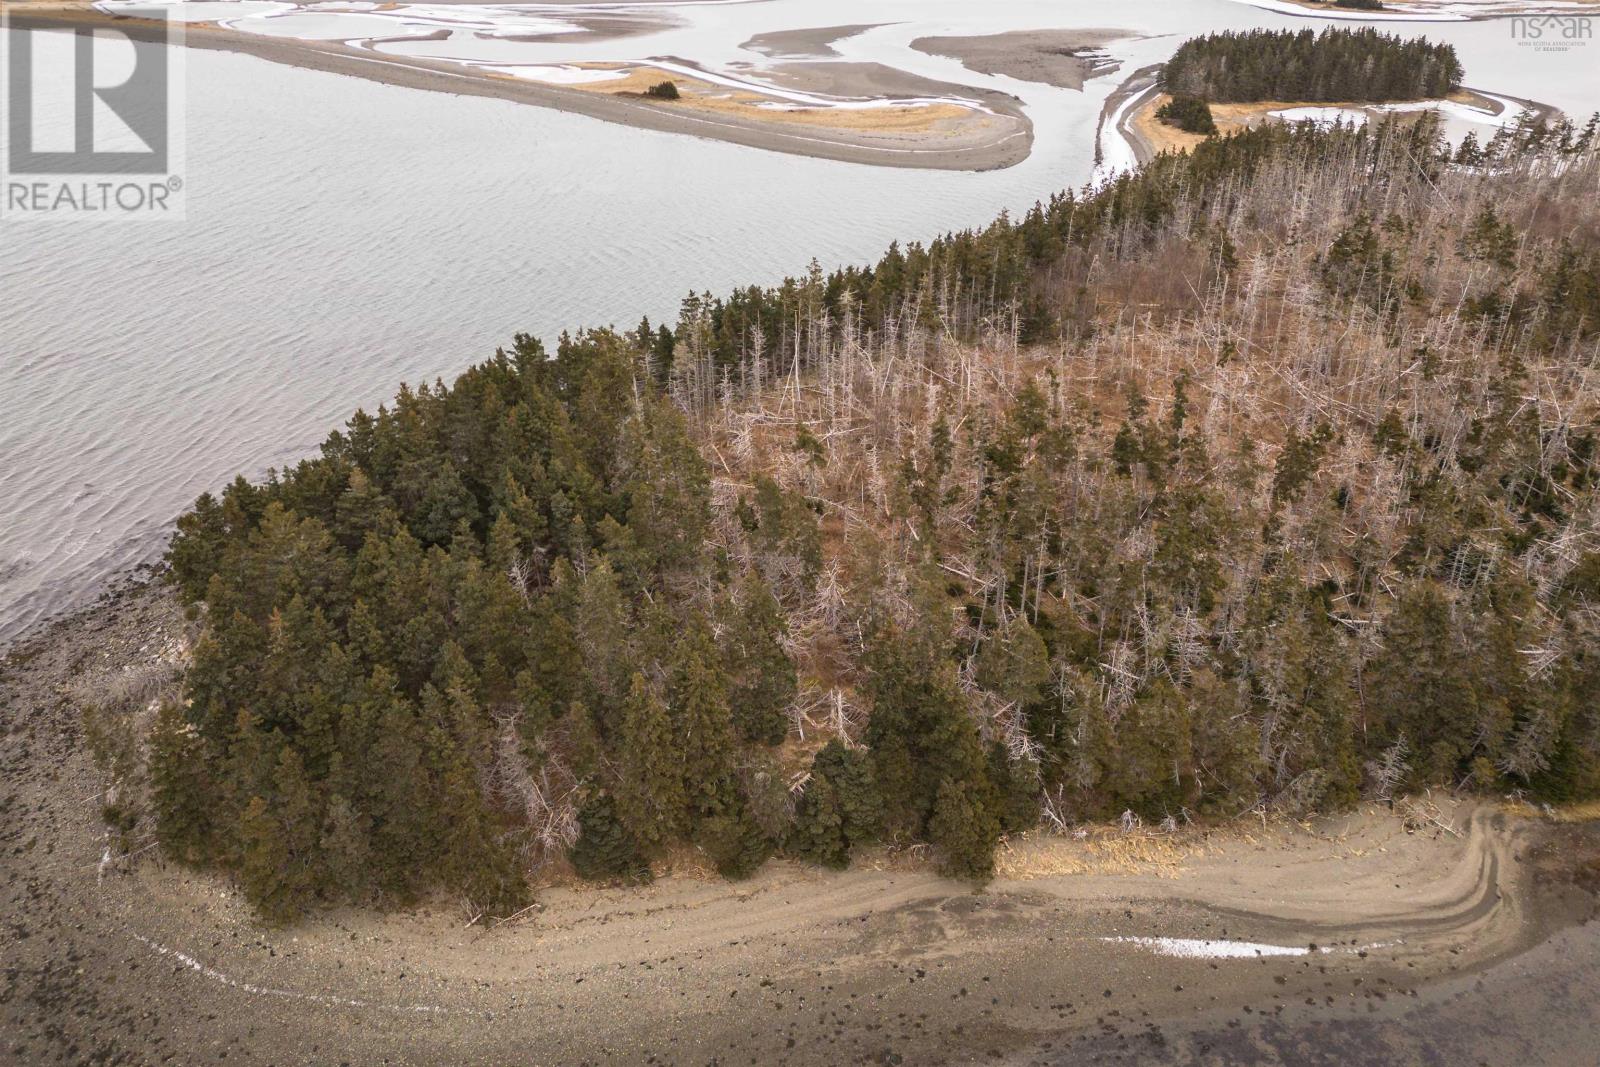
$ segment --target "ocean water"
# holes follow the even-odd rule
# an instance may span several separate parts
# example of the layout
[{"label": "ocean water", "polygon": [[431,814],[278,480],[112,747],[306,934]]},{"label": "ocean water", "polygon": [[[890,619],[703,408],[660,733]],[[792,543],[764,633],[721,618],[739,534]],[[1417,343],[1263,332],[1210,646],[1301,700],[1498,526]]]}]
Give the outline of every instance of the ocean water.
[{"label": "ocean water", "polygon": [[[1225,0],[972,3],[967,0],[769,0],[765,3],[675,7],[681,23],[655,38],[610,42],[597,59],[669,54],[714,64],[760,61],[737,45],[761,30],[878,22],[884,25],[836,46],[846,59],[890,63],[926,76],[1017,93],[1036,124],[1035,154],[1014,168],[984,173],[911,171],[797,158],[691,137],[636,130],[519,104],[403,89],[212,50],[187,53],[187,220],[168,224],[0,222],[0,645],[52,614],[86,604],[114,574],[159,558],[174,519],[200,493],[305,457],[357,407],[380,404],[402,383],[450,377],[522,331],[553,341],[563,329],[672,319],[684,293],[775,282],[817,259],[824,267],[874,260],[892,240],[925,240],[1089,180],[1097,115],[1124,73],[1164,58],[1185,38],[1211,29],[1316,24]],[[1071,26],[1125,28],[1143,36],[1107,48],[1125,67],[1075,92],[983,75],[907,48],[917,36]],[[1474,86],[1586,112],[1600,97],[1600,67],[1580,50],[1555,57],[1516,46],[1505,22],[1392,26],[1456,43]],[[573,57],[556,45],[539,45],[535,63]]]}]

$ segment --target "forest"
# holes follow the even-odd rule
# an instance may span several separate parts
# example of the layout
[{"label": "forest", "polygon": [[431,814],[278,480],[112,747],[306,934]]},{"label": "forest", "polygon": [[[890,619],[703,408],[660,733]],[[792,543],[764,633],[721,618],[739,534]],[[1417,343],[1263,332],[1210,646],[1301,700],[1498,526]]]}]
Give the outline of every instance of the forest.
[{"label": "forest", "polygon": [[1309,29],[1231,31],[1192,38],[1180,46],[1161,72],[1161,85],[1165,92],[1190,95],[1212,102],[1296,101],[1301,102],[1376,102],[1440,98],[1459,87],[1464,71],[1451,45],[1433,43],[1422,37],[1407,40],[1369,28],[1328,28],[1319,33]]},{"label": "forest", "polygon": [[1228,135],[987,227],[889,251],[878,264],[684,301],[677,323],[564,335],[552,352],[526,335],[452,382],[419,385],[330,435],[317,455],[255,484],[240,478],[181,517],[169,554],[170,578],[200,629],[180,690],[147,721],[109,702],[88,712],[90,736],[115,782],[104,813],[125,852],[152,839],[170,859],[226,873],[274,923],[338,901],[396,907],[445,893],[472,916],[510,914],[554,878],[639,881],[686,857],[738,879],[775,855],[838,868],[867,848],[926,855],[948,876],[983,882],[1002,837],[1112,820],[1170,828],[1271,810],[1307,815],[1436,785],[1562,801],[1600,793],[1600,565],[1596,370],[1600,347],[1597,125],[1523,123],[1452,152],[1428,117],[1358,129],[1268,125]]}]

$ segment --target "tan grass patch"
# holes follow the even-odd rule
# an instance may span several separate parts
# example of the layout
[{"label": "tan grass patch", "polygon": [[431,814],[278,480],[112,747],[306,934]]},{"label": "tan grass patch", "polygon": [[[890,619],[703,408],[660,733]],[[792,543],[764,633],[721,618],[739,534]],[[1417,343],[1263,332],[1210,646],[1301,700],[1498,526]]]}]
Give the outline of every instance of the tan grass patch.
[{"label": "tan grass patch", "polygon": [[1186,152],[1205,139],[1202,135],[1187,132],[1162,122],[1155,117],[1156,110],[1171,98],[1169,94],[1157,94],[1135,111],[1128,121],[1129,125],[1138,136],[1144,140],[1155,155],[1165,151]]},{"label": "tan grass patch", "polygon": [[[1338,108],[1353,111],[1366,111],[1371,105],[1359,102],[1324,102],[1269,100],[1245,103],[1211,103],[1210,108],[1220,137],[1252,127],[1270,119],[1271,112],[1306,107]],[[1128,123],[1135,133],[1149,145],[1153,153],[1167,151],[1186,152],[1207,138],[1165,124],[1155,117],[1156,110],[1171,99],[1170,94],[1156,94],[1129,117]],[[1476,107],[1488,107],[1491,103],[1483,97],[1469,90],[1458,90],[1448,95],[1447,99]],[[1422,113],[1398,112],[1400,116]]]},{"label": "tan grass patch", "polygon": [[1180,835],[1143,832],[1128,833],[1107,829],[1091,832],[1085,840],[1075,840],[1048,834],[1026,834],[1003,842],[996,856],[996,877],[1021,880],[1074,875],[1148,875],[1173,879],[1182,872],[1184,861],[1204,852],[1198,840]]},{"label": "tan grass patch", "polygon": [[1600,820],[1600,800],[1555,807],[1544,813],[1546,818],[1559,823],[1584,823]]},{"label": "tan grass patch", "polygon": [[790,109],[764,108],[760,104],[778,102],[778,98],[715,84],[678,73],[648,66],[625,67],[619,64],[581,63],[572,65],[591,70],[630,70],[625,78],[588,83],[565,84],[558,87],[602,95],[644,96],[648,89],[663,81],[673,81],[681,95],[677,101],[649,101],[664,108],[712,114],[776,124],[894,134],[929,133],[942,123],[975,122],[980,129],[991,122],[987,113],[954,104],[943,103],[847,110],[821,107]]}]

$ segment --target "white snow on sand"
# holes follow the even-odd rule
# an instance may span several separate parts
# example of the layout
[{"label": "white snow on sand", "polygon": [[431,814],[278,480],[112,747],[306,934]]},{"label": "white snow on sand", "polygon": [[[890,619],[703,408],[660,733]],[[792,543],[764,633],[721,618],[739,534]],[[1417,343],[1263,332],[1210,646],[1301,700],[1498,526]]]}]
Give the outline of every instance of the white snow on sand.
[{"label": "white snow on sand", "polygon": [[481,65],[486,69],[512,75],[516,77],[553,84],[583,84],[625,79],[632,73],[631,69],[601,69],[564,65],[542,65],[526,66],[504,65]]},{"label": "white snow on sand", "polygon": [[1396,941],[1379,942],[1357,947],[1347,946],[1342,948],[1301,946],[1287,946],[1221,939],[1199,939],[1160,937],[1125,936],[1100,938],[1102,942],[1132,944],[1149,949],[1157,954],[1172,957],[1198,959],[1250,959],[1268,957],[1296,957],[1337,952],[1358,953],[1392,946],[1402,942]]},{"label": "white snow on sand", "polygon": [[1098,149],[1099,161],[1092,174],[1091,182],[1095,184],[1110,180],[1119,174],[1132,171],[1137,167],[1137,156],[1129,139],[1122,129],[1122,123],[1129,110],[1146,99],[1147,93],[1141,91],[1127,96],[1110,115],[1105,116],[1098,131]]},{"label": "white snow on sand", "polygon": [[1449,22],[1468,21],[1468,16],[1454,11],[1439,9],[1366,11],[1326,9],[1315,9],[1285,0],[1235,0],[1250,6],[1281,13],[1313,18],[1366,21],[1406,21],[1410,22],[1427,21]]},{"label": "white snow on sand", "polygon": [[1342,123],[1346,125],[1364,125],[1367,120],[1366,114],[1362,111],[1330,106],[1304,106],[1272,111],[1271,116],[1290,122],[1310,121],[1322,125],[1332,125],[1336,123]]},{"label": "white snow on sand", "polygon": [[1159,955],[1183,958],[1209,959],[1306,956],[1312,951],[1307,947],[1297,947],[1238,941],[1156,937],[1130,937],[1101,938],[1105,942],[1135,944],[1149,949]]},{"label": "white snow on sand", "polygon": [[193,0],[193,2],[153,3],[148,0],[103,0],[94,7],[107,14],[123,14],[139,8],[161,7],[170,21],[183,23],[220,21],[224,19],[268,15],[293,10],[294,4],[272,0]]}]

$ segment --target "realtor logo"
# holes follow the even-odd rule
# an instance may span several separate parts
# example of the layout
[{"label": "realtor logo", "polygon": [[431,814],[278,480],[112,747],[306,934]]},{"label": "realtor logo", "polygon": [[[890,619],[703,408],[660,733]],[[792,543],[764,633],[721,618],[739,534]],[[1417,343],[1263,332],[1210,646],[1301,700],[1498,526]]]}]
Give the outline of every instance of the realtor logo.
[{"label": "realtor logo", "polygon": [[1593,37],[1592,20],[1587,16],[1538,15],[1514,17],[1511,21],[1512,36],[1521,46],[1544,52],[1562,52],[1586,45]]},{"label": "realtor logo", "polygon": [[130,21],[83,23],[12,17],[5,22],[4,181],[0,218],[183,218],[182,177],[176,173],[182,150],[181,45],[181,24],[170,23],[163,8],[118,8]]}]

